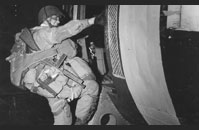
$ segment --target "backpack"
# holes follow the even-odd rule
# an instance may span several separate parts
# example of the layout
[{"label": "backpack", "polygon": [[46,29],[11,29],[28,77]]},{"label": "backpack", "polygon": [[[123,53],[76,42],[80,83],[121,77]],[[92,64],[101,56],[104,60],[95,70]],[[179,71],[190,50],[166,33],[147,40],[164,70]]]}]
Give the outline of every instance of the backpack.
[{"label": "backpack", "polygon": [[[15,38],[15,42],[11,50],[11,55],[5,59],[10,62],[10,77],[11,83],[19,88],[24,90],[26,89],[22,84],[22,78],[27,70],[28,70],[28,68],[33,66],[40,61],[53,56],[57,54],[58,52],[58,47],[55,47],[44,51],[40,51],[32,36],[32,34],[29,29],[25,28],[20,31],[22,32],[16,34]],[[30,50],[34,50],[37,52],[31,53],[28,52],[28,47],[32,49]]]}]

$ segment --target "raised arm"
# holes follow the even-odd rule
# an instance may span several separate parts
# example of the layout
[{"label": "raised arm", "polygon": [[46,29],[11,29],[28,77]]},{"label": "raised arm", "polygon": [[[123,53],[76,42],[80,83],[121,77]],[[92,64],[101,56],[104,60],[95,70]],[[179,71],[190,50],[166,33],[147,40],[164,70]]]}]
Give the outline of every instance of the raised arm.
[{"label": "raised arm", "polygon": [[67,38],[71,37],[79,33],[83,30],[89,27],[94,24],[94,22],[95,18],[89,18],[91,19],[79,20],[72,20],[64,25],[62,26],[60,26],[55,29],[54,28],[53,36],[56,42],[57,41],[59,43],[63,40]]}]

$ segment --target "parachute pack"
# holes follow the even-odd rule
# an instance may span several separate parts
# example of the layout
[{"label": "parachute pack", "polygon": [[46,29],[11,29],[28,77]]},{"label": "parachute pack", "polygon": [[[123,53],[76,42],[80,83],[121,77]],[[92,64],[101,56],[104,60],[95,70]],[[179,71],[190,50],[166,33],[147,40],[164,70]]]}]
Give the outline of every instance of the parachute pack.
[{"label": "parachute pack", "polygon": [[[61,47],[55,47],[44,51],[40,51],[38,47],[35,43],[31,33],[29,29],[25,28],[23,29],[22,29],[21,33],[16,34],[15,38],[15,42],[11,50],[11,55],[5,59],[10,62],[10,77],[11,83],[21,89],[25,89],[25,88],[21,83],[22,77],[25,71],[26,70],[30,67],[34,65],[36,64],[34,63],[39,63],[39,61],[49,58],[57,54],[58,52],[58,50],[57,49]],[[29,53],[28,47],[32,49],[33,51],[37,51],[36,52],[32,53]]]},{"label": "parachute pack", "polygon": [[[25,74],[28,70],[30,68],[34,67],[39,64],[42,63],[49,64],[55,67],[58,67],[53,63],[53,64],[48,60],[58,54],[62,54],[62,56],[66,57],[71,58],[75,56],[77,52],[76,51],[75,44],[69,39],[62,41],[62,43],[56,45],[52,48],[45,50],[40,50],[33,38],[32,34],[30,30],[26,28],[22,29],[21,33],[17,33],[15,37],[15,42],[11,50],[11,55],[5,59],[10,62],[10,79],[12,84],[21,89],[27,89],[22,84],[22,80]],[[67,71],[63,73],[71,79],[81,85],[82,85],[83,81],[80,79]],[[57,62],[55,64],[61,64],[60,61],[63,62],[62,58]]]}]

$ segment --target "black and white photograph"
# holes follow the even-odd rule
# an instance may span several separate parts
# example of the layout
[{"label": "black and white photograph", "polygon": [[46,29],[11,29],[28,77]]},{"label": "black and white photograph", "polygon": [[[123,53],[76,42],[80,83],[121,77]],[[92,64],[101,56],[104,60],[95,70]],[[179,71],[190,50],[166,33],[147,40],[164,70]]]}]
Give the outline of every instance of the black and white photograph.
[{"label": "black and white photograph", "polygon": [[153,125],[171,125],[184,126],[197,125],[199,122],[199,5],[174,5],[166,4],[152,5],[144,4],[140,5],[136,4],[80,4],[68,3],[67,0],[52,2],[46,0],[40,1],[25,2],[21,0],[8,0],[0,4],[0,126],[10,126],[14,125],[27,126],[79,125],[140,125],[144,126]]}]

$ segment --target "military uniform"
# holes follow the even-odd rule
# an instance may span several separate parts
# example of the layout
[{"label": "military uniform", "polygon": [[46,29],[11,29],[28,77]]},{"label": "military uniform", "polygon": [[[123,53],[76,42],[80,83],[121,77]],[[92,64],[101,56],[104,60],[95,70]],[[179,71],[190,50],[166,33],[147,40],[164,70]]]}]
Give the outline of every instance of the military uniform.
[{"label": "military uniform", "polygon": [[[30,91],[38,94],[47,98],[52,112],[54,116],[54,125],[68,125],[72,124],[72,117],[70,109],[68,102],[74,99],[78,99],[75,113],[77,118],[76,124],[83,124],[87,123],[93,113],[97,103],[99,88],[98,84],[92,71],[86,62],[79,57],[75,57],[76,53],[76,47],[74,42],[68,38],[80,32],[84,29],[90,26],[88,20],[73,20],[68,23],[62,26],[56,27],[52,27],[42,26],[32,28],[31,31],[33,35],[33,39],[40,49],[41,50],[46,50],[62,43],[62,51],[57,54],[56,56],[52,57],[52,60],[59,60],[60,56],[64,53],[67,57],[60,68],[58,70],[56,67],[43,63],[41,63],[28,70],[23,79],[24,84]],[[83,90],[78,84],[71,80],[61,72],[64,70],[67,70],[85,81],[83,84],[86,86]],[[56,97],[50,93],[45,89],[42,88],[38,82],[38,78],[43,81],[50,77],[50,78],[54,80],[47,85],[57,93]]]}]

